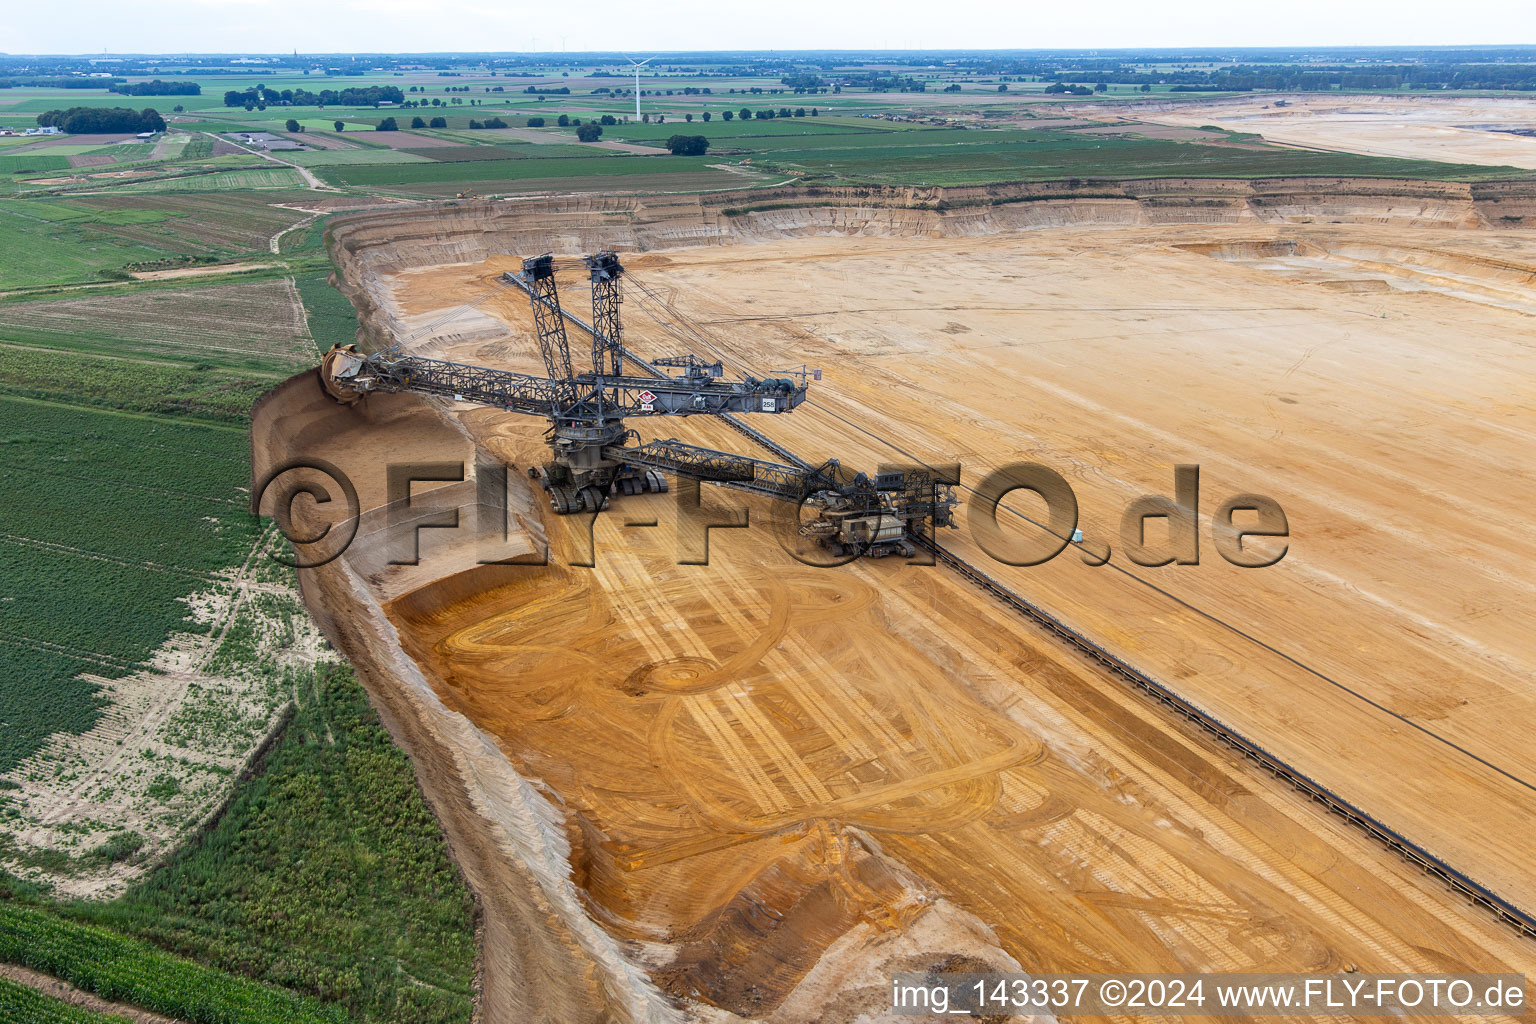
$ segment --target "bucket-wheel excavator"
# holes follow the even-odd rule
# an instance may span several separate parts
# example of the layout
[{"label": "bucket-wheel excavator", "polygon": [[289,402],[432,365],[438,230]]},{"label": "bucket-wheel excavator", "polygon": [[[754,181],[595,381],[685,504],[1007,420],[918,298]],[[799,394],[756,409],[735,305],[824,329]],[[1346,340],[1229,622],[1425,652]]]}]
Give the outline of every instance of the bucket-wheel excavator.
[{"label": "bucket-wheel excavator", "polygon": [[[625,422],[630,417],[721,415],[748,436],[762,437],[735,421],[735,414],[786,414],[806,400],[807,382],[801,378],[725,378],[720,363],[706,364],[691,354],[647,362],[627,353],[622,343],[620,280],[625,271],[616,252],[606,251],[584,258],[592,286],[592,322],[588,325],[561,309],[552,254],[525,259],[521,272],[505,274],[502,280],[528,293],[547,378],[404,354],[397,348],[374,354],[361,353],[354,345],[333,347],[320,366],[321,383],[336,400],[349,403],[374,392],[414,392],[548,418],[551,459],[529,471],[546,491],[557,514],[605,509],[611,495],[667,491],[666,472],[793,501],[812,516],[799,531],[839,555],[913,554],[910,536],[935,526],[953,526],[954,495],[950,489],[923,470],[847,475],[835,460],[815,468],[807,463],[781,464],[668,440],[641,443]],[[592,333],[592,371],[575,372],[566,331],[567,318]],[[650,375],[625,375],[626,355]],[[670,375],[657,367],[682,371]]]}]

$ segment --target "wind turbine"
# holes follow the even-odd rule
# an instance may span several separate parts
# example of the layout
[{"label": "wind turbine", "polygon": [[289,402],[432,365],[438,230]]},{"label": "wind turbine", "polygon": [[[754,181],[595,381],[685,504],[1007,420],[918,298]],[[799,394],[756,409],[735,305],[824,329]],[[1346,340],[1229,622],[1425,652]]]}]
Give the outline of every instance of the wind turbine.
[{"label": "wind turbine", "polygon": [[635,80],[634,92],[635,102],[635,120],[638,124],[642,118],[640,103],[640,71],[643,66],[656,58],[654,56],[643,61],[636,61],[626,55],[626,59],[633,65]]}]

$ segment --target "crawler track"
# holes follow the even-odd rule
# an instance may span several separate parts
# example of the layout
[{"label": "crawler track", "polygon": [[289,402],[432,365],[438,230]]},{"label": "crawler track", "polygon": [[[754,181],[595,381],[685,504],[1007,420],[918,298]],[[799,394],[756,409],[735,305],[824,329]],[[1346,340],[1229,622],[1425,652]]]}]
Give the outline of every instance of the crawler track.
[{"label": "crawler track", "polygon": [[1528,938],[1536,938],[1535,918],[1316,781],[1160,683],[1114,655],[976,567],[924,537],[915,541],[953,570],[1079,652],[1265,770],[1288,783],[1425,872],[1435,876],[1473,903],[1487,910]]}]

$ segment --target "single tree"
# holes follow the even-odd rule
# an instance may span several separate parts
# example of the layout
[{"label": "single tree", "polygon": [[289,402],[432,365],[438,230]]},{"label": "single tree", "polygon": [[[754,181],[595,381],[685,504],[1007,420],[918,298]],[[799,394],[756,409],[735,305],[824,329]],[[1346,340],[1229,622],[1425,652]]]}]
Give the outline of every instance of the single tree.
[{"label": "single tree", "polygon": [[802,117],[806,116],[806,111],[804,107],[799,107],[794,109],[794,117]]},{"label": "single tree", "polygon": [[185,106],[178,104],[173,107],[173,111],[178,113],[183,112]]},{"label": "single tree", "polygon": [[339,132],[343,132],[345,127],[345,123],[339,119],[333,122],[334,131]]},{"label": "single tree", "polygon": [[388,117],[380,121],[376,127],[375,131],[398,131],[398,123],[394,117]]},{"label": "single tree", "polygon": [[290,133],[298,133],[301,127],[299,123],[296,119],[288,118],[285,123],[285,130]]},{"label": "single tree", "polygon": [[693,113],[685,113],[685,121],[689,123],[693,121]]},{"label": "single tree", "polygon": [[569,116],[565,114],[560,114],[556,122],[559,127],[570,127],[570,120]]},{"label": "single tree", "polygon": [[688,156],[701,156],[706,154],[709,147],[709,139],[704,136],[691,136],[678,134],[668,138],[666,146],[673,155]]},{"label": "single tree", "polygon": [[740,112],[739,115],[742,120],[750,120],[752,117],[752,112],[749,108],[743,107]]},{"label": "single tree", "polygon": [[577,137],[580,142],[588,143],[597,141],[603,133],[603,127],[595,123],[588,123],[579,126],[576,133]]},{"label": "single tree", "polygon": [[708,123],[711,119],[711,112],[705,110],[701,115],[703,121]]},{"label": "single tree", "polygon": [[1003,93],[1008,91],[1008,87],[1006,83],[999,85],[997,89],[998,93]]},{"label": "single tree", "polygon": [[812,108],[810,112],[810,116],[819,116],[819,112],[818,108]]},{"label": "single tree", "polygon": [[600,117],[599,121],[600,125],[609,126],[617,125],[618,121],[613,115],[605,114]]},{"label": "single tree", "polygon": [[447,126],[446,118],[441,116],[430,118],[429,127],[436,129],[446,128]]},{"label": "single tree", "polygon": [[1145,93],[1151,93],[1151,84],[1142,84],[1140,87],[1140,92]]},{"label": "single tree", "polygon": [[526,126],[533,128],[540,128],[545,126],[545,118],[541,117],[529,117],[526,121]]},{"label": "single tree", "polygon": [[732,120],[735,116],[734,112],[728,109],[721,112],[723,120],[728,121]]},{"label": "single tree", "polygon": [[426,122],[421,116],[414,116],[411,122],[411,129],[420,129],[428,127]]}]

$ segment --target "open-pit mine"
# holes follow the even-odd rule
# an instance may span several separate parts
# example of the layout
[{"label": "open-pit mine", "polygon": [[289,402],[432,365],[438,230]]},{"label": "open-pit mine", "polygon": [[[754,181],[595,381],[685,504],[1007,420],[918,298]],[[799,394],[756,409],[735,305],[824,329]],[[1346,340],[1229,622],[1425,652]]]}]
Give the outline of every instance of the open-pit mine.
[{"label": "open-pit mine", "polygon": [[[307,606],[354,665],[417,776],[482,907],[485,1021],[852,1021],[880,1017],[896,971],[1536,971],[1536,616],[1535,445],[1536,188],[1409,181],[1154,182],[937,191],[768,191],[740,210],[719,196],[483,203],[348,215],[329,229],[340,285],[360,312],[359,349],[543,377],[547,373],[523,261],[547,252],[566,312],[590,318],[588,255],[611,249],[623,260],[622,347],[638,359],[722,364],[718,381],[803,381],[804,401],[775,415],[632,417],[630,446],[668,438],[714,451],[874,475],[883,467],[960,465],[954,523],[890,558],[835,558],[806,539],[773,496],[723,485],[614,488],[603,511],[555,515],[561,497],[529,476],[550,460],[545,418],[405,387],[340,400],[309,371],[268,394],[252,416],[256,483],[307,473],[320,483],[292,502],[293,532],[335,548],[300,574]],[[1037,494],[1015,490],[996,513],[975,489],[995,468],[1045,466],[1071,486],[1081,537],[1065,542]],[[1256,498],[1283,508],[1286,536],[1234,538]],[[1171,511],[1128,551],[1121,517],[1147,494]],[[1036,566],[997,556],[1055,539],[1061,553]],[[592,365],[592,337],[566,324],[577,370]],[[1178,466],[1198,467],[1198,494],[1174,488]],[[287,522],[272,486],[253,500]]]}]

